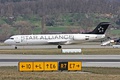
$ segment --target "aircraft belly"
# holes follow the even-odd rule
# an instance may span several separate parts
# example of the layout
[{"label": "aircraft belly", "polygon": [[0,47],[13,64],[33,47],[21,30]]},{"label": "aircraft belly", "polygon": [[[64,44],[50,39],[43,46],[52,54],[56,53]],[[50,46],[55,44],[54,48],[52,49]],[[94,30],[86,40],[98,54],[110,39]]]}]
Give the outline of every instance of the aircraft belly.
[{"label": "aircraft belly", "polygon": [[37,45],[42,44],[48,44],[48,42],[44,40],[41,41],[41,40],[37,41],[27,41],[27,44],[36,44],[34,45],[39,44]]}]

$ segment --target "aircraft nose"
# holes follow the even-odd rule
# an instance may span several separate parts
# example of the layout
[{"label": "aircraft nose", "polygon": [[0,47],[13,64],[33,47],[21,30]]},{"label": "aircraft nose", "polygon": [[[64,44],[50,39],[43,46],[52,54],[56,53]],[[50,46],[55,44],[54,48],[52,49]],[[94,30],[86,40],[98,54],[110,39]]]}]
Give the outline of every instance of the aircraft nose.
[{"label": "aircraft nose", "polygon": [[7,40],[5,40],[4,43],[7,44],[10,42]]},{"label": "aircraft nose", "polygon": [[11,44],[12,42],[12,41],[8,39],[3,42],[6,44]]}]

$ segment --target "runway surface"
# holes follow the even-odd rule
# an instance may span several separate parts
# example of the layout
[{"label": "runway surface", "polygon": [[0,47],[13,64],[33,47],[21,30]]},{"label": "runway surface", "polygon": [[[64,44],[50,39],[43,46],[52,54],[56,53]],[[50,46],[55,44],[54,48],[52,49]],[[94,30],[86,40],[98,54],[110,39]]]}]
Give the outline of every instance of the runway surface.
[{"label": "runway surface", "polygon": [[82,66],[85,67],[120,67],[120,55],[0,55],[0,66],[18,66],[18,62],[23,61],[58,61],[62,62],[69,61],[82,61]]},{"label": "runway surface", "polygon": [[[73,48],[77,49],[82,48],[114,48],[112,46],[108,46],[94,45],[90,45],[86,44],[88,45],[84,45],[78,44],[80,45],[62,45],[62,48],[69,48],[69,49]],[[20,49],[39,49],[52,48],[57,48],[57,45],[37,45],[33,46],[17,46],[19,50]],[[14,49],[16,47],[14,46],[0,46],[0,49]]]}]

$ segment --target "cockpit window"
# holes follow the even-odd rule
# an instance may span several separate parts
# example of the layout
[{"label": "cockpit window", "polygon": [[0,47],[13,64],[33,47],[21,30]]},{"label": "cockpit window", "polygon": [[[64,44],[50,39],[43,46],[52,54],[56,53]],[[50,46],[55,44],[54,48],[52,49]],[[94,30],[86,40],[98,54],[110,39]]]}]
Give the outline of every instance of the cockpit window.
[{"label": "cockpit window", "polygon": [[13,40],[15,38],[9,38]]}]

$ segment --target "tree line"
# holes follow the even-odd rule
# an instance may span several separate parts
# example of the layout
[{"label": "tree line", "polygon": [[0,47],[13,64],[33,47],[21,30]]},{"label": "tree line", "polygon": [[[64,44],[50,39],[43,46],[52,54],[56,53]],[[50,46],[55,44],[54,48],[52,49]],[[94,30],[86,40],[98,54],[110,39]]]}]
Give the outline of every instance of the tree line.
[{"label": "tree line", "polygon": [[57,14],[64,13],[107,13],[116,14],[120,14],[120,1],[114,0],[0,0],[0,16],[11,16],[28,15],[34,15],[32,14],[41,15]]},{"label": "tree line", "polygon": [[[0,0],[0,21],[2,17],[3,19],[4,17],[4,21],[8,24],[3,24],[5,23],[0,24],[0,40],[3,41],[10,36],[14,34],[30,34],[33,29],[34,29],[34,25],[27,21],[17,21],[17,17],[19,17],[21,16],[25,18],[30,19],[28,18],[35,15],[42,19],[36,19],[41,20],[41,26],[44,32],[45,31],[47,30],[44,28],[45,24],[49,26],[52,26],[56,24],[55,22],[59,21],[58,22],[57,24],[62,25],[65,20],[60,18],[61,16],[65,14],[66,15],[71,14],[70,16],[74,15],[75,13],[74,20],[73,18],[69,20],[68,20],[72,26],[75,25],[85,26],[83,27],[86,31],[91,28],[88,28],[94,25],[92,24],[97,22],[93,22],[92,17],[88,17],[91,16],[88,14],[95,14],[99,15],[104,14],[114,15],[118,16],[112,19],[112,20],[116,22],[116,24],[120,25],[120,1],[118,0]],[[77,25],[76,23],[77,21]]]}]

